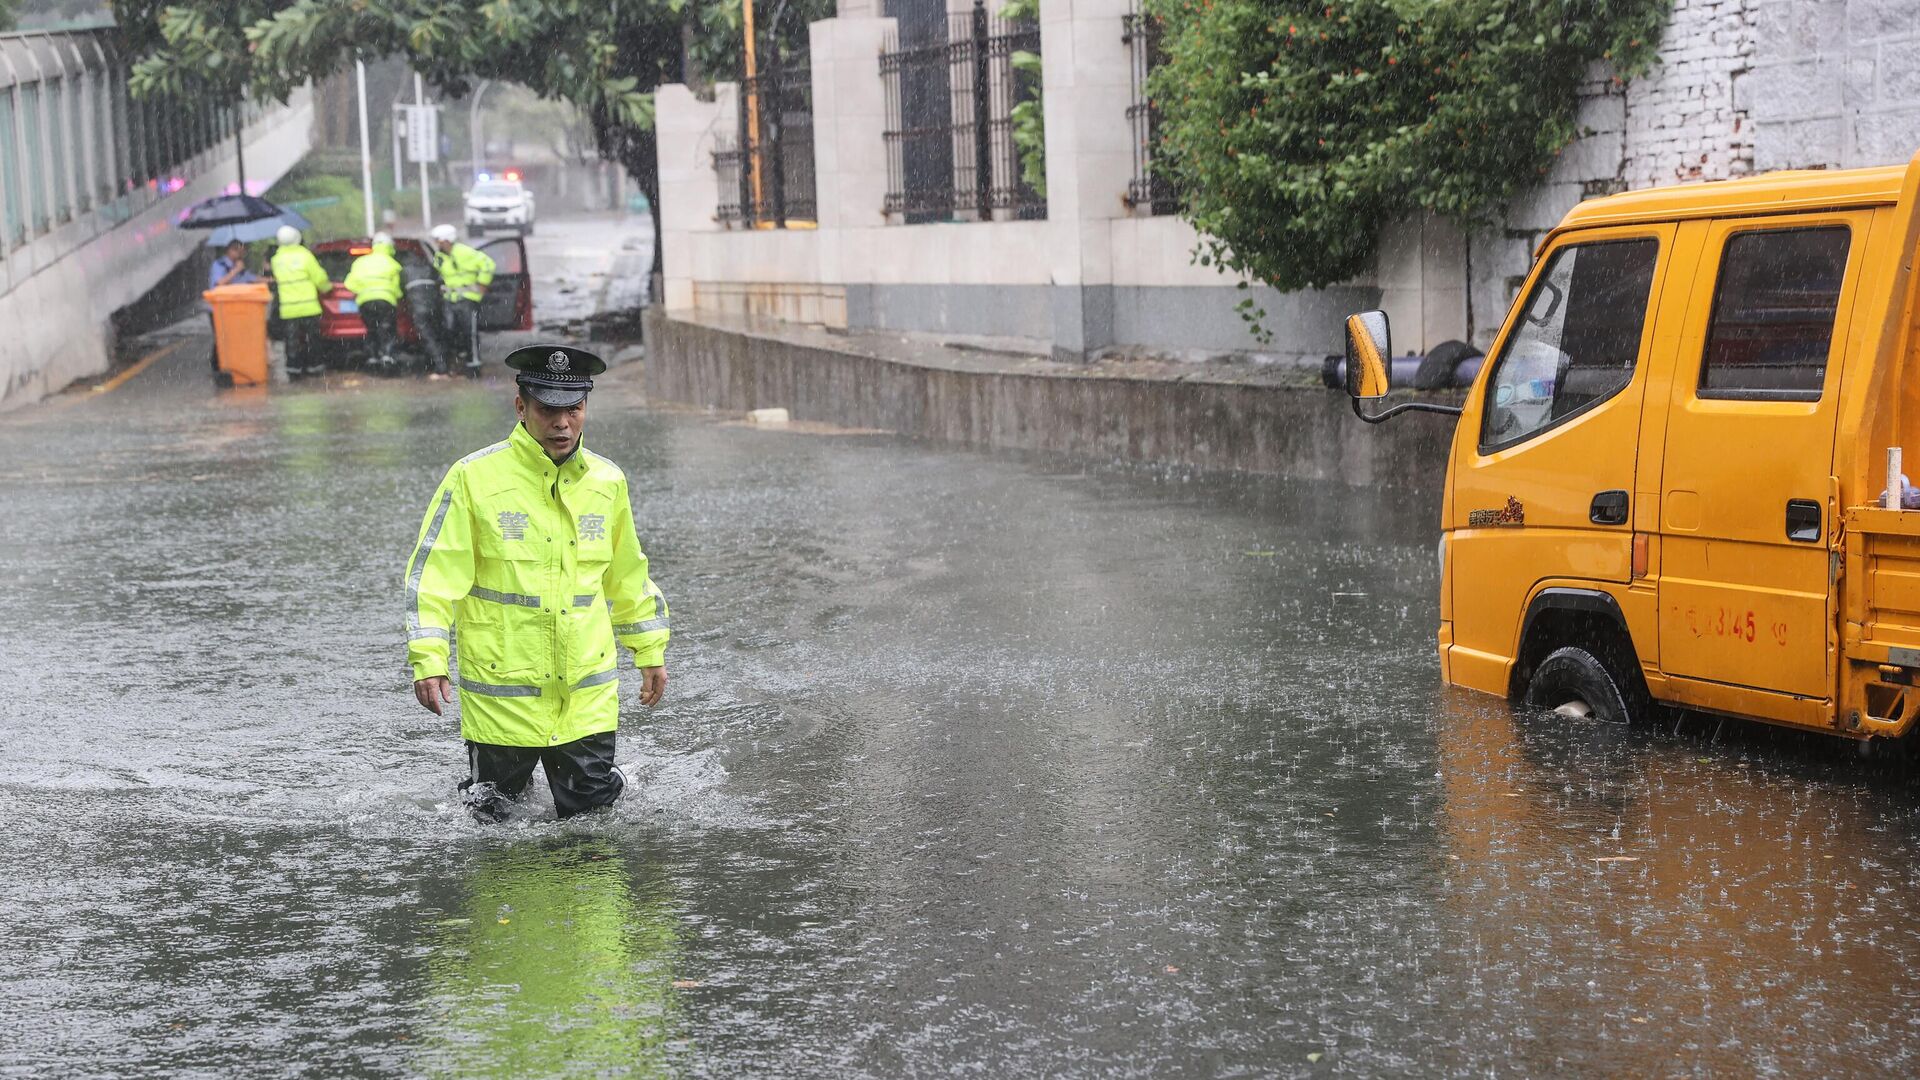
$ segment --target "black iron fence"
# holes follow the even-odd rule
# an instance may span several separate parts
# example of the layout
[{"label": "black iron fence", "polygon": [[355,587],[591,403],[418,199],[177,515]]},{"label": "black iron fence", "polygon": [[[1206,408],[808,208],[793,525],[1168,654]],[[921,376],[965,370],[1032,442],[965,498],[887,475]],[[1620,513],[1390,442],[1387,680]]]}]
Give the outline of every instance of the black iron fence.
[{"label": "black iron fence", "polygon": [[742,199],[743,166],[747,156],[734,137],[722,135],[718,138],[713,153],[713,165],[716,175],[718,194],[717,219],[730,227],[744,224],[745,220]]},{"label": "black iron fence", "polygon": [[766,226],[784,228],[791,222],[817,221],[810,63],[806,53],[783,57],[776,41],[767,45],[757,75],[741,80],[737,142],[722,145],[713,154],[721,190],[720,220],[750,228]]},{"label": "black iron fence", "polygon": [[1039,96],[1038,77],[1015,69],[1014,53],[1041,51],[1041,38],[1037,21],[1006,21],[989,16],[984,0],[977,0],[971,13],[952,16],[930,34],[907,34],[902,41],[889,41],[879,60],[885,91],[888,188],[884,209],[909,221],[992,220],[998,211],[1012,218],[1044,219],[1046,199],[1025,182],[1013,134],[1013,107]]},{"label": "black iron fence", "polygon": [[1134,169],[1127,196],[1128,205],[1155,215],[1174,213],[1178,208],[1178,197],[1171,183],[1158,166],[1159,143],[1159,111],[1150,98],[1147,87],[1148,76],[1164,59],[1161,41],[1162,25],[1159,19],[1141,10],[1136,0],[1134,8],[1124,19],[1123,42],[1129,46],[1132,94],[1127,114],[1132,133]]}]

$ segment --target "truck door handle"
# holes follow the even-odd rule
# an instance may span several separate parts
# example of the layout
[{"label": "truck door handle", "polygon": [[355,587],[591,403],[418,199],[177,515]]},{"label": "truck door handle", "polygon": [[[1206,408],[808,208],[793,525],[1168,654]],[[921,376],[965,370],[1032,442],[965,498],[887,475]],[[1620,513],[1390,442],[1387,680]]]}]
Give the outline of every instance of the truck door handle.
[{"label": "truck door handle", "polygon": [[1590,522],[1602,525],[1619,525],[1627,523],[1629,511],[1629,496],[1627,491],[1617,489],[1600,492],[1594,496],[1590,506]]},{"label": "truck door handle", "polygon": [[1821,505],[1813,500],[1795,499],[1787,501],[1785,516],[1786,537],[1792,542],[1817,542],[1821,537]]}]

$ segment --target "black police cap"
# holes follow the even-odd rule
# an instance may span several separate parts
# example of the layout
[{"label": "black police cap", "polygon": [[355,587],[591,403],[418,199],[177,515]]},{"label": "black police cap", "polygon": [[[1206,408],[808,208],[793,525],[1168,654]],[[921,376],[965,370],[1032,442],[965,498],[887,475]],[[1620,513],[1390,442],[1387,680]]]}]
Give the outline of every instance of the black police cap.
[{"label": "black police cap", "polygon": [[517,372],[516,381],[526,395],[551,407],[564,408],[582,401],[593,388],[592,377],[605,371],[606,363],[595,354],[572,346],[555,344],[538,344],[516,349],[506,357],[505,363]]}]

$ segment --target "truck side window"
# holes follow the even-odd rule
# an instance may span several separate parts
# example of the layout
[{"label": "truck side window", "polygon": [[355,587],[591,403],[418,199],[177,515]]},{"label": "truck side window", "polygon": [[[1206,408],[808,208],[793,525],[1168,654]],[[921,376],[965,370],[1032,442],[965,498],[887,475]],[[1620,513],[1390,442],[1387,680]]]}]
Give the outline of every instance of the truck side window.
[{"label": "truck side window", "polygon": [[1724,248],[1697,392],[1699,397],[1814,401],[1821,395],[1850,242],[1850,230],[1844,226],[1743,232],[1729,238]]},{"label": "truck side window", "polygon": [[1572,245],[1555,250],[1539,277],[1490,375],[1480,445],[1482,452],[1504,448],[1536,434],[1617,393],[1630,382],[1639,354],[1658,252],[1658,240],[1647,238]]}]

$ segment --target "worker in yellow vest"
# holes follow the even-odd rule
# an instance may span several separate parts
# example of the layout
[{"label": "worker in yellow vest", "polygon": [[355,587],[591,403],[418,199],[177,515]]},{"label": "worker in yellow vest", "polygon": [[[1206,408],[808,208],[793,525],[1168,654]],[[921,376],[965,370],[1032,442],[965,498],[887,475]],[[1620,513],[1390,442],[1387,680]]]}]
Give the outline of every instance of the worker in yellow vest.
[{"label": "worker in yellow vest", "polygon": [[277,249],[270,261],[270,270],[278,300],[279,312],[285,334],[287,375],[294,379],[325,374],[324,365],[314,346],[318,338],[322,296],[331,290],[332,284],[326,272],[312,252],[302,245],[300,231],[289,225],[280,227],[276,234]]},{"label": "worker in yellow vest", "polygon": [[431,234],[436,246],[435,265],[441,276],[452,346],[455,353],[464,353],[468,375],[477,375],[481,366],[479,344],[480,313],[482,302],[492,281],[496,266],[492,258],[472,247],[457,241],[457,232],[451,224],[435,226]]},{"label": "worker in yellow vest", "polygon": [[397,371],[398,364],[392,354],[397,330],[396,305],[402,296],[401,269],[391,237],[383,232],[374,234],[370,248],[351,265],[343,285],[354,294],[359,314],[366,329],[369,349],[368,368],[378,373],[391,374]]},{"label": "worker in yellow vest", "polygon": [[[517,372],[516,425],[508,439],[465,456],[452,466],[430,500],[405,577],[408,654],[417,702],[439,716],[458,686],[461,733],[468,747],[468,809],[483,822],[504,820],[526,789],[536,766],[543,768],[561,818],[613,802],[633,779],[615,764],[615,730],[619,714],[617,649],[631,650],[641,679],[640,704],[652,708],[665,693],[669,609],[638,540],[628,481],[618,465],[581,447],[586,397],[605,363],[591,352],[559,344],[516,349],[506,361]],[[450,642],[458,636],[457,684],[450,668]]]}]

